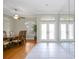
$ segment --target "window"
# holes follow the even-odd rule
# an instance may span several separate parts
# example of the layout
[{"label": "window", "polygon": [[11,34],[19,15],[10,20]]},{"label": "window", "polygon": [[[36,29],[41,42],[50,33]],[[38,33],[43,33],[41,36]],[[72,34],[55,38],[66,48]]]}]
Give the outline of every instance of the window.
[{"label": "window", "polygon": [[72,17],[64,16],[66,17],[61,17],[60,20],[74,20],[74,18]]},{"label": "window", "polygon": [[51,20],[55,20],[55,17],[44,17],[40,19],[43,20],[48,21]]}]

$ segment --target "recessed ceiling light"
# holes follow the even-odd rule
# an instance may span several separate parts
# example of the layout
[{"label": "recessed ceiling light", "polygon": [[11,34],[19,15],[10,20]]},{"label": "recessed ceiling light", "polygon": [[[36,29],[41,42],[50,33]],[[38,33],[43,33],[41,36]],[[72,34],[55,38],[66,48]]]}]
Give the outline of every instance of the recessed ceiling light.
[{"label": "recessed ceiling light", "polygon": [[45,6],[48,6],[48,4],[45,4]]}]

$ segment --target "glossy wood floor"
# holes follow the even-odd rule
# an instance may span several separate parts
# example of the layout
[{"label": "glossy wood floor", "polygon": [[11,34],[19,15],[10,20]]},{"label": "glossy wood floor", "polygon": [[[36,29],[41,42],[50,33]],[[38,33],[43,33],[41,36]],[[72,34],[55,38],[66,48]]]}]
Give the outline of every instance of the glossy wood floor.
[{"label": "glossy wood floor", "polygon": [[25,58],[27,55],[36,44],[36,42],[34,41],[27,41],[25,45],[22,45],[11,48],[3,51],[3,59],[25,59]]},{"label": "glossy wood floor", "polygon": [[[20,45],[22,46],[18,46],[10,49],[5,50],[4,53],[4,59],[76,59],[74,58],[75,56],[74,51],[75,47],[74,49],[75,45],[74,47],[74,42],[69,43],[71,42],[67,42],[65,43],[66,42],[62,43],[49,43],[45,42],[41,43],[41,42],[36,44],[35,41],[27,41],[25,45],[24,46]],[[40,54],[41,53],[43,54]]]},{"label": "glossy wood floor", "polygon": [[37,44],[36,45],[30,52],[26,57],[25,59],[75,59],[75,53],[74,48],[75,50],[74,42],[64,42],[58,43],[54,42],[56,43],[52,42],[54,43],[50,42],[46,43],[48,42],[41,42]]}]

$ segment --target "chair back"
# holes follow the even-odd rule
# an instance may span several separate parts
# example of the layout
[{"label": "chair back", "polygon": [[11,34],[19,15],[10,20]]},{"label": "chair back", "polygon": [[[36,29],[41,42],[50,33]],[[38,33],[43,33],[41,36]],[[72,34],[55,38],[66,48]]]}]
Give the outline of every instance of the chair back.
[{"label": "chair back", "polygon": [[7,40],[7,35],[6,31],[3,31],[3,40]]},{"label": "chair back", "polygon": [[20,31],[19,34],[19,38],[23,38],[26,39],[26,32],[28,31]]},{"label": "chair back", "polygon": [[4,38],[8,36],[7,35],[6,31],[3,31],[3,36]]}]

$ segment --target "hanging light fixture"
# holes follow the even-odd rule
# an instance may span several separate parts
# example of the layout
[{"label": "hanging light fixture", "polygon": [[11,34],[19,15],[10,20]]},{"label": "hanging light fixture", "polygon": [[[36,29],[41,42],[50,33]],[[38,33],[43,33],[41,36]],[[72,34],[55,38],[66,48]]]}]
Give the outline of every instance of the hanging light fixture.
[{"label": "hanging light fixture", "polygon": [[19,19],[19,15],[14,15],[14,19]]}]

